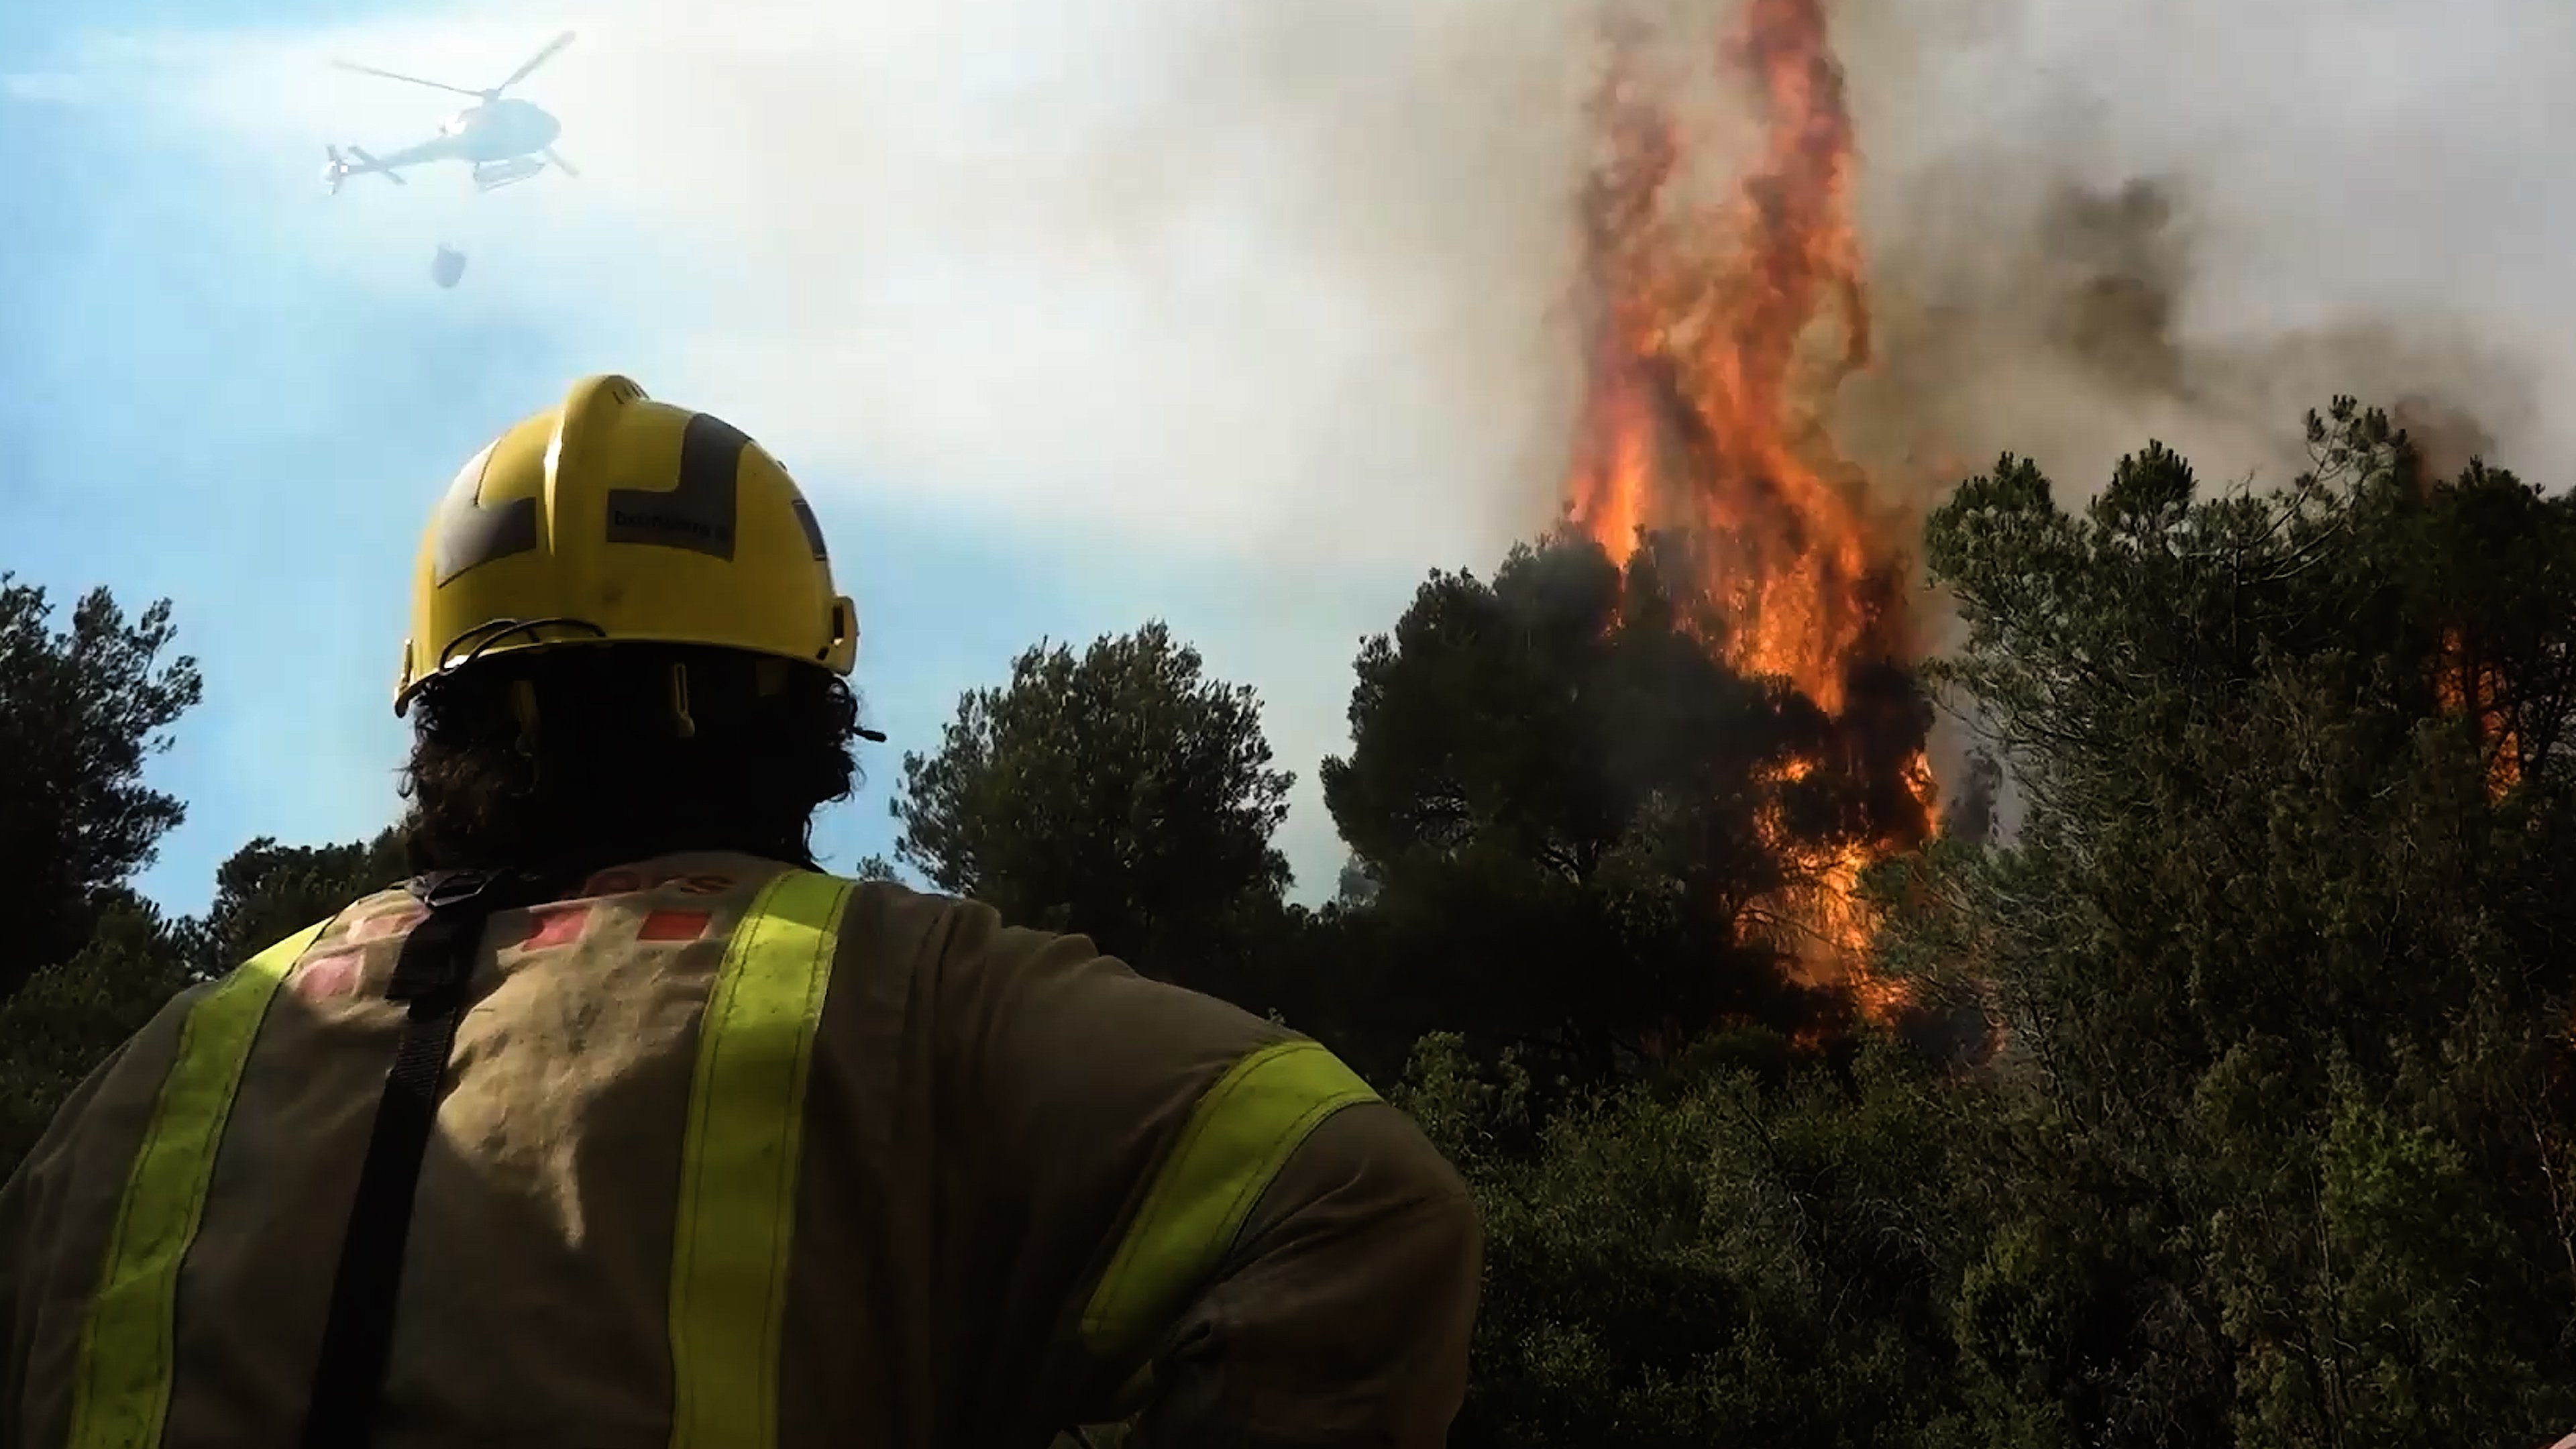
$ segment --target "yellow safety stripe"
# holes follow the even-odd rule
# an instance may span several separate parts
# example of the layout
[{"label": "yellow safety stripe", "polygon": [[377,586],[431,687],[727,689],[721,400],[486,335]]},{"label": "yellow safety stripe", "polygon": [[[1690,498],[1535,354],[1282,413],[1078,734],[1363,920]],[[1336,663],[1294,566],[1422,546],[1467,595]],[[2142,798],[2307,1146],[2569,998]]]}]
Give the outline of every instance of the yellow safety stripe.
[{"label": "yellow safety stripe", "polygon": [[126,1181],[101,1281],[83,1322],[69,1449],[153,1449],[161,1440],[172,1390],[176,1291],[180,1270],[200,1226],[213,1166],[246,1065],[278,985],[324,928],[326,921],[278,943],[240,967],[190,1008],[181,1026],[177,1048]]},{"label": "yellow safety stripe", "polygon": [[841,919],[854,883],[808,872],[786,872],[762,888],[733,937],[704,1010],[685,1142],[670,1307],[675,1396],[671,1443],[678,1449],[694,1446],[768,1446],[775,1443],[778,1360],[798,1177],[806,1085]]},{"label": "yellow safety stripe", "polygon": [[1103,1363],[1120,1367],[1135,1363],[1221,1263],[1260,1195],[1316,1126],[1341,1107],[1378,1099],[1373,1090],[1330,1052],[1312,1040],[1294,1039],[1249,1053],[1206,1092],[1157,1176],[1086,1309],[1081,1328],[1087,1346]]}]

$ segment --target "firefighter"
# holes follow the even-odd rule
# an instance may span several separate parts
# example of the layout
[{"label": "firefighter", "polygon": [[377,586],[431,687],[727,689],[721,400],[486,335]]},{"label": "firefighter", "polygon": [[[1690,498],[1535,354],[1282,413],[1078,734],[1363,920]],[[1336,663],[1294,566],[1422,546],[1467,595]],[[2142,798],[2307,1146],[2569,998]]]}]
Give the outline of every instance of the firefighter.
[{"label": "firefighter", "polygon": [[1140,977],[1081,938],[1009,927],[982,905],[819,872],[807,846],[813,809],[850,791],[854,768],[856,611],[835,589],[817,520],[780,464],[736,429],[599,375],[478,452],[439,502],[420,548],[394,706],[414,730],[404,784],[415,879],[352,905],[177,998],[77,1090],[0,1199],[0,1449],[112,1446],[1043,1446],[1072,1425],[1127,1423],[1135,1445],[1437,1445],[1461,1400],[1481,1246],[1464,1185],[1409,1121],[1315,1042],[1210,998]]}]

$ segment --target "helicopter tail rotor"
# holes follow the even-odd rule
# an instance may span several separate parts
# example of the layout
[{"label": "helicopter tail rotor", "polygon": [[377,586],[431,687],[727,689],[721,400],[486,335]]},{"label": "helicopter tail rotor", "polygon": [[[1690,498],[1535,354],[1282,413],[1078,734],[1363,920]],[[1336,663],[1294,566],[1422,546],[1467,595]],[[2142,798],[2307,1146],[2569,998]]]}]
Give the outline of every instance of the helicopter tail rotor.
[{"label": "helicopter tail rotor", "polygon": [[325,145],[327,161],[323,175],[330,194],[337,195],[345,180],[354,175],[379,174],[394,185],[408,185],[403,177],[363,149],[355,146],[350,147],[345,155],[338,146]]}]

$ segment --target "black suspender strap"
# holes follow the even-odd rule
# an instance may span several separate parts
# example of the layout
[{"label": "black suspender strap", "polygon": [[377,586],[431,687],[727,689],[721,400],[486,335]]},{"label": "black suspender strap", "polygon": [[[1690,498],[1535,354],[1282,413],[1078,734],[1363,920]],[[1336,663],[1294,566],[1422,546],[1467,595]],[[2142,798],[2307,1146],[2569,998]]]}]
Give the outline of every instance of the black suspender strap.
[{"label": "black suspender strap", "polygon": [[408,1006],[407,1022],[380,1101],[341,1252],[302,1442],[304,1449],[355,1449],[371,1441],[387,1373],[394,1317],[415,1194],[454,1038],[469,998],[469,986],[488,916],[543,900],[549,894],[543,882],[516,872],[462,872],[413,886],[429,911],[404,941],[388,994]]}]

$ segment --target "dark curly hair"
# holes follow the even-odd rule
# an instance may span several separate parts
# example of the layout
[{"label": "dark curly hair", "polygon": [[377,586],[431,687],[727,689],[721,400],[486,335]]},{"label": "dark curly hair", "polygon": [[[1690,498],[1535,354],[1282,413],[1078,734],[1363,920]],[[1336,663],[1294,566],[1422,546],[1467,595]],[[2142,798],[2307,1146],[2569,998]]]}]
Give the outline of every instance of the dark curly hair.
[{"label": "dark curly hair", "polygon": [[812,868],[810,829],[818,805],[848,797],[859,778],[852,742],[861,735],[855,698],[841,678],[821,668],[729,650],[691,646],[619,644],[574,646],[490,657],[430,681],[413,700],[414,742],[401,787],[411,806],[402,828],[412,871],[515,867],[566,877],[683,850],[729,850]]}]

